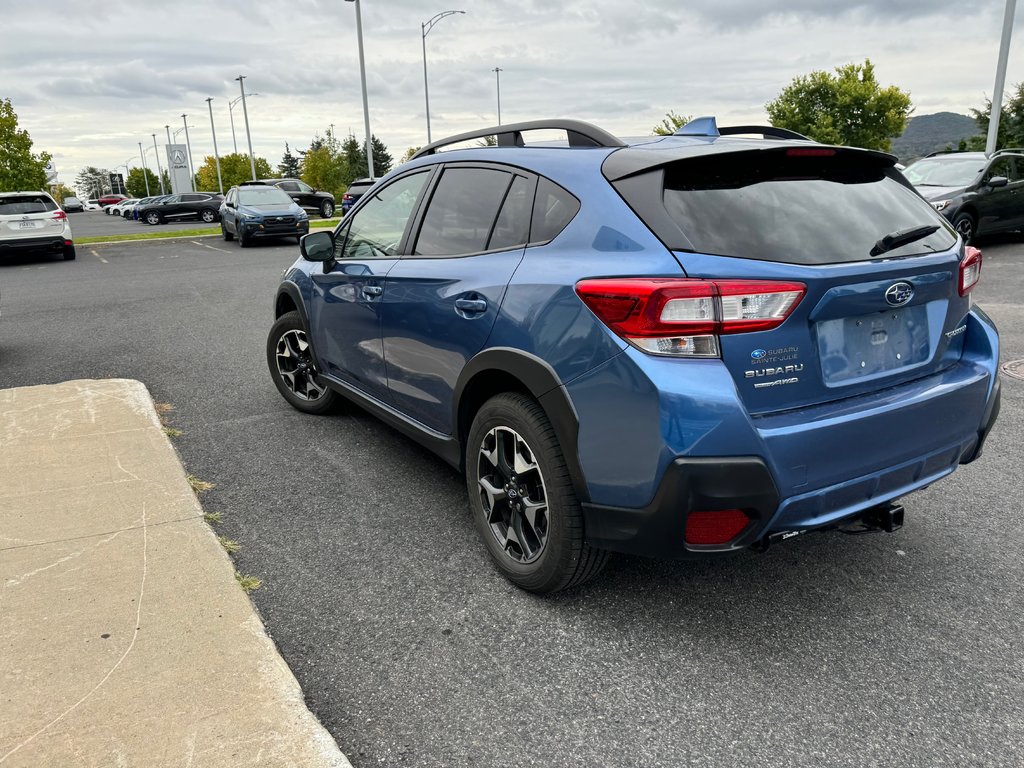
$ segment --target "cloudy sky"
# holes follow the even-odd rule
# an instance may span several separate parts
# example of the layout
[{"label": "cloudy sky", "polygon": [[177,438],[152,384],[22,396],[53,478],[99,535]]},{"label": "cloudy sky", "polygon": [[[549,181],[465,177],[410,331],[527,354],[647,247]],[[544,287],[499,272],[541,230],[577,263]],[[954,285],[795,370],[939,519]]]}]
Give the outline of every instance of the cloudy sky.
[{"label": "cloudy sky", "polygon": [[[619,135],[645,135],[669,109],[687,115],[716,114],[722,123],[764,122],[763,106],[797,75],[871,57],[881,81],[909,90],[918,115],[946,110],[964,113],[991,94],[1005,0],[647,0],[641,4],[612,0],[450,0],[362,0],[371,128],[396,156],[426,140],[420,23],[440,11],[459,8],[467,13],[443,19],[427,38],[433,138],[496,123],[495,67],[501,67],[502,122],[567,116],[592,121]],[[206,98],[211,95],[221,153],[232,150],[227,101],[239,95],[236,75],[246,74],[248,90],[260,93],[248,101],[254,151],[277,166],[286,143],[301,149],[333,123],[338,134],[363,134],[354,4],[340,0],[251,0],[245,3],[181,0],[165,3],[16,2],[0,0],[0,97],[11,97],[22,127],[29,130],[37,149],[52,152],[64,183],[70,183],[80,167],[138,164],[138,141],[165,143],[165,123],[179,129],[187,112],[195,157],[213,153]],[[1024,81],[1024,46],[1017,23],[1007,82]],[[239,150],[245,151],[240,103],[234,111]]]}]

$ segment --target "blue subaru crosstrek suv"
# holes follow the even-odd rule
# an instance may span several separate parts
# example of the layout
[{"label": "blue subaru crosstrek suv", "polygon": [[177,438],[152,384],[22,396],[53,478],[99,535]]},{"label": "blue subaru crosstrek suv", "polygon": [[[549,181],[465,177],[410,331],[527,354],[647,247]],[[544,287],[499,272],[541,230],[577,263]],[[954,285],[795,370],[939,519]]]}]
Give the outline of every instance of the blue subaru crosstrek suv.
[{"label": "blue subaru crosstrek suv", "polygon": [[[903,509],[894,501],[976,459],[999,410],[998,331],[970,297],[981,271],[981,258],[894,168],[894,157],[880,152],[822,145],[781,129],[753,126],[719,129],[712,118],[699,118],[670,136],[624,141],[580,120],[536,121],[470,132],[431,144],[375,185],[333,232],[309,233],[278,287],[266,354],[272,378],[284,398],[299,411],[324,414],[344,400],[356,402],[465,472],[474,524],[499,569],[518,586],[540,594],[575,585],[598,573],[611,551],[670,557],[756,549],[809,530],[890,531],[903,525]],[[564,143],[526,144],[524,133],[564,130]],[[470,144],[495,135],[494,148]]]}]

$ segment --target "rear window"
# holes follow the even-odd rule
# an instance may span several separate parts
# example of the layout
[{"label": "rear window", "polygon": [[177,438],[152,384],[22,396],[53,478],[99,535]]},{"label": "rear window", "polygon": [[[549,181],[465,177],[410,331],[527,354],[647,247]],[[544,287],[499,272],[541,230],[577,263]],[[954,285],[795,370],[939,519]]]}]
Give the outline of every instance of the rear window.
[{"label": "rear window", "polygon": [[692,244],[668,243],[674,249],[771,261],[804,264],[825,264],[869,260],[876,241],[892,233],[928,225],[938,225],[936,232],[886,252],[887,257],[946,250],[957,241],[946,221],[912,190],[906,186],[884,162],[860,153],[842,153],[832,156],[790,156],[784,151],[762,151],[715,155],[674,163],[665,170],[663,201],[666,212]]},{"label": "rear window", "polygon": [[39,213],[58,210],[55,202],[46,196],[30,196],[24,195],[4,197],[0,194],[0,215],[11,215]]}]

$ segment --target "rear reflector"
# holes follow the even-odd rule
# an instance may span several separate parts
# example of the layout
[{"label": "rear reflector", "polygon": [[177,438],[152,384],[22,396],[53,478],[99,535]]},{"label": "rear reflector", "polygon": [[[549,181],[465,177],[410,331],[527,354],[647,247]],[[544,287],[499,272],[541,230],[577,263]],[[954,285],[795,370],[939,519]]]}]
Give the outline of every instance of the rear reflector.
[{"label": "rear reflector", "polygon": [[735,539],[747,526],[751,520],[746,513],[738,509],[717,511],[695,511],[690,513],[686,520],[685,537],[685,543],[692,545],[720,545],[728,543]]},{"label": "rear reflector", "polygon": [[718,335],[770,330],[783,323],[803,297],[806,287],[800,283],[752,280],[728,280],[714,281],[694,279],[645,278],[585,279],[576,285],[577,293],[588,307],[614,332],[637,347],[648,353],[700,357],[717,357],[719,353]]},{"label": "rear reflector", "polygon": [[968,245],[965,249],[965,256],[960,263],[959,272],[959,293],[961,297],[967,295],[980,279],[982,264],[982,252],[978,249]]}]

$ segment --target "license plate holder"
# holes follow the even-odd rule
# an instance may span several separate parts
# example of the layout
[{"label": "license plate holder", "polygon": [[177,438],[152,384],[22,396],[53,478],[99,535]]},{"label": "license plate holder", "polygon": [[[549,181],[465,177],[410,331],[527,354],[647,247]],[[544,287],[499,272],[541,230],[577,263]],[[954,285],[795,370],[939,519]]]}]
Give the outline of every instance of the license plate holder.
[{"label": "license plate holder", "polygon": [[18,229],[36,229],[36,221],[20,221]]},{"label": "license plate holder", "polygon": [[930,347],[926,305],[890,309],[863,315],[818,322],[816,328],[823,379],[826,384],[836,384],[901,370],[927,361],[930,354]]}]

